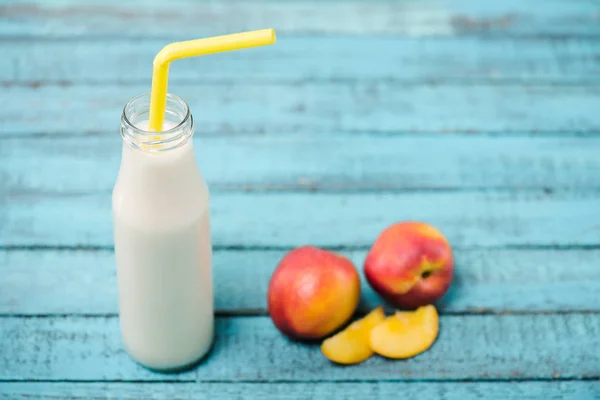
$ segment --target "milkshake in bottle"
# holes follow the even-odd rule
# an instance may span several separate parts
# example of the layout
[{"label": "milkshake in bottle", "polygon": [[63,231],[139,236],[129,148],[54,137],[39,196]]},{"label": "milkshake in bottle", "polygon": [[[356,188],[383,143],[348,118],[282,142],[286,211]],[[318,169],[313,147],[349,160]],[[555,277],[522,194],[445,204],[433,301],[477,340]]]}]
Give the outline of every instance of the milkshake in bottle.
[{"label": "milkshake in bottle", "polygon": [[112,196],[114,241],[118,283],[120,328],[125,350],[139,363],[154,370],[178,370],[192,365],[208,353],[213,341],[214,331],[214,319],[209,191],[197,166],[192,139],[194,128],[192,113],[184,100],[167,92],[167,78],[169,63],[176,59],[275,43],[275,36],[272,29],[176,43],[166,46],[155,58],[151,93],[137,96],[125,105],[121,118],[121,133],[123,140],[121,165]]}]

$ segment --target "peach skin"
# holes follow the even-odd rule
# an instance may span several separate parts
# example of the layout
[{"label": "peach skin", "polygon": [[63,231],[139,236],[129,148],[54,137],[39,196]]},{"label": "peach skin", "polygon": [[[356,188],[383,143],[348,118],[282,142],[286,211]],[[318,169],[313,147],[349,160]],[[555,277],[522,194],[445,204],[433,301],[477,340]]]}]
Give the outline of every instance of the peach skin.
[{"label": "peach skin", "polygon": [[268,291],[268,311],[276,327],[287,336],[298,339],[320,339],[342,326],[354,313],[358,304],[360,295],[360,280],[358,272],[350,260],[338,254],[311,246],[302,246],[291,251],[285,255],[276,268],[270,280]]},{"label": "peach skin", "polygon": [[365,278],[376,292],[395,307],[412,309],[435,302],[447,292],[453,277],[453,256],[450,244],[440,231],[428,224],[420,222],[401,222],[390,226],[381,233],[374,243],[366,257],[364,265]]}]

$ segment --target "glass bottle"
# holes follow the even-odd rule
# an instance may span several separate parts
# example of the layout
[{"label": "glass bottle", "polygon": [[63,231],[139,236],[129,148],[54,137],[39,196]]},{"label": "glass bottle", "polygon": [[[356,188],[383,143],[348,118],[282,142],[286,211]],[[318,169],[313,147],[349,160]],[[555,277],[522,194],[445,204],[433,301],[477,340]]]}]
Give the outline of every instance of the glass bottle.
[{"label": "glass bottle", "polygon": [[121,131],[123,142],[121,163],[112,198],[113,227],[119,298],[119,314],[121,334],[126,351],[139,363],[151,369],[162,370],[177,370],[193,365],[209,351],[213,338],[214,323],[209,194],[208,187],[198,168],[193,148],[193,119],[187,104],[179,97],[169,94],[167,98],[164,127],[161,133],[147,132],[150,94],[142,94],[127,102],[121,118]]}]

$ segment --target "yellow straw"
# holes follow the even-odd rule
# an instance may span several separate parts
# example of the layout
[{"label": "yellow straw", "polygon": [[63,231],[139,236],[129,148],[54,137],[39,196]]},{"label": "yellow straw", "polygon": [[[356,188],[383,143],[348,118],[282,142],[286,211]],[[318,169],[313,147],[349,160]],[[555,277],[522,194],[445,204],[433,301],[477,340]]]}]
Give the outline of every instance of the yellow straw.
[{"label": "yellow straw", "polygon": [[168,74],[170,62],[178,59],[261,46],[273,44],[276,40],[275,30],[271,29],[253,31],[173,43],[166,46],[157,54],[154,60],[150,103],[149,130],[156,132],[162,131],[165,112],[168,81]]}]

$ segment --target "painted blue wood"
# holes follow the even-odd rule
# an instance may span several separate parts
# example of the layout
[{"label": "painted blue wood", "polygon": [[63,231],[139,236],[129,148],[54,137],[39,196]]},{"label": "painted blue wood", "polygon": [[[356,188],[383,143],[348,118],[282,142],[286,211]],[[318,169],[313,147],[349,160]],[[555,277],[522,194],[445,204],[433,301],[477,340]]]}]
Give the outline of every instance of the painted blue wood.
[{"label": "painted blue wood", "polygon": [[386,400],[398,397],[453,400],[479,400],[483,398],[493,400],[536,400],[543,398],[591,400],[600,398],[600,383],[596,381],[575,382],[571,381],[541,382],[515,382],[362,382],[260,383],[132,383],[0,383],[0,399],[14,400],[51,399],[93,399],[108,398],[131,399],[193,399],[228,400],[242,398],[269,398],[302,400],[327,399],[333,395],[337,398],[342,399],[373,400],[377,399]]},{"label": "painted blue wood", "polygon": [[[253,193],[213,191],[211,201],[211,218],[213,222],[213,244],[217,246],[279,246],[289,247],[309,243],[322,246],[369,246],[384,228],[397,221],[410,219],[428,222],[438,227],[455,247],[484,246],[597,246],[600,241],[600,193],[526,191],[520,192],[363,193]],[[78,195],[64,196],[22,195],[6,196],[0,209],[0,246],[112,246],[112,225],[110,193],[98,195]]]},{"label": "painted blue wood", "polygon": [[[509,85],[505,86],[483,85],[407,85],[399,83],[375,82],[371,83],[241,84],[170,84],[170,90],[188,102],[194,115],[197,133],[222,135],[246,133],[265,134],[280,134],[292,132],[309,132],[325,134],[334,131],[394,133],[520,133],[596,133],[600,131],[600,86],[531,86]],[[82,135],[118,130],[120,114],[125,104],[134,96],[149,90],[149,85],[94,85],[86,86],[7,87],[1,93],[8,100],[0,109],[1,135],[30,133]]]},{"label": "painted blue wood", "polygon": [[[498,189],[551,188],[600,189],[600,160],[597,155],[600,144],[599,137],[556,137],[446,136],[426,135],[406,136],[341,134],[305,134],[292,136],[280,135],[224,137],[219,136],[197,137],[194,144],[199,167],[212,189],[273,190],[318,190],[325,191],[358,190],[459,189],[494,188]],[[5,194],[42,193],[107,193],[112,189],[121,159],[121,138],[118,132],[105,132],[102,136],[84,137],[47,136],[38,138],[3,138],[0,150],[0,186]]]},{"label": "painted blue wood", "polygon": [[360,0],[344,1],[289,1],[283,2],[230,0],[215,2],[200,2],[189,0],[165,3],[159,0],[145,1],[98,1],[56,0],[33,4],[26,0],[4,2],[0,12],[0,34],[7,36],[63,36],[160,37],[177,35],[179,39],[270,27],[276,28],[280,33],[369,35],[446,36],[479,34],[498,35],[597,35],[599,31],[597,20],[597,5],[594,1],[576,0],[550,0],[541,2],[513,0],[498,2],[470,0],[435,1],[389,1],[366,2]]},{"label": "painted blue wood", "polygon": [[[276,46],[213,55],[199,59],[180,59],[172,65],[169,83],[181,83],[219,81],[234,82],[273,82],[388,80],[407,82],[507,82],[542,83],[546,82],[571,83],[598,83],[600,79],[600,41],[572,37],[563,40],[545,39],[524,40],[507,37],[492,39],[480,37],[441,38],[370,37],[326,37],[320,36],[298,37],[280,36]],[[64,84],[116,82],[150,85],[153,56],[165,45],[166,40],[49,40],[45,37],[40,39],[0,41],[0,80],[7,84],[40,84],[55,83]]]},{"label": "painted blue wood", "polygon": [[[3,83],[0,134],[11,139],[0,143],[0,246],[101,246],[106,251],[3,250],[0,254],[0,312],[4,314],[108,314],[95,317],[0,317],[0,380],[50,380],[42,383],[0,382],[0,397],[198,397],[198,393],[224,398],[278,394],[294,397],[294,388],[310,398],[336,393],[365,398],[389,398],[399,395],[454,398],[534,398],[545,397],[598,398],[600,327],[597,249],[535,250],[533,246],[597,246],[600,241],[598,166],[593,156],[599,127],[598,7],[594,2],[559,0],[543,2],[454,0],[446,2],[269,1],[177,2],[80,2],[65,0],[34,4],[19,0],[0,2],[0,79]],[[126,356],[119,341],[111,241],[109,194],[118,161],[117,119],[126,100],[149,88],[149,61],[162,42],[264,27],[274,26],[280,35],[279,46],[175,64],[171,89],[191,103],[196,118],[200,159],[213,188],[217,309],[222,314],[265,314],[264,296],[269,274],[285,250],[235,251],[227,246],[289,247],[309,242],[325,245],[367,247],[382,228],[397,219],[424,219],[441,227],[457,248],[457,281],[440,306],[444,313],[561,311],[546,315],[443,315],[441,337],[430,351],[409,361],[395,362],[374,358],[355,368],[335,368],[314,347],[284,340],[266,317],[218,318],[216,347],[204,364],[187,373],[166,376],[145,371]],[[371,191],[367,193],[242,193],[239,189],[276,190]],[[393,193],[397,189],[497,189],[504,191]],[[63,380],[154,380],[152,385],[120,383],[59,383]],[[493,382],[338,382],[364,380],[500,380]],[[361,313],[378,304],[376,296],[365,287]],[[582,382],[505,382],[505,380],[590,379]],[[463,249],[477,247],[519,246],[529,250]],[[446,136],[439,133],[488,133],[486,137]],[[359,266],[365,251],[347,252]],[[239,163],[226,165],[224,154],[241,157]],[[178,386],[157,380],[190,381]]]},{"label": "painted blue wood", "polygon": [[274,382],[327,380],[332,381],[373,380],[408,381],[417,380],[459,380],[480,379],[495,380],[518,379],[562,379],[600,378],[600,352],[594,350],[600,348],[600,314],[574,314],[570,315],[525,315],[445,316],[440,319],[440,336],[429,350],[411,359],[399,361],[374,357],[357,366],[346,368],[333,365],[322,355],[318,346],[289,341],[275,328],[268,317],[218,318],[215,343],[211,353],[200,366],[184,373],[171,375],[153,373],[135,364],[123,350],[118,329],[118,319],[113,317],[87,318],[2,318],[0,329],[0,380],[79,380],[194,381],[259,381]]},{"label": "painted blue wood", "polygon": [[[436,304],[441,313],[538,312],[600,311],[600,250],[456,250],[455,255],[455,276],[449,292]],[[68,251],[47,250],[43,251],[0,251],[0,314],[52,315],[57,314],[115,315],[118,311],[114,256],[111,251]],[[213,269],[216,313],[222,315],[267,315],[266,296],[269,279],[277,264],[285,254],[285,250],[263,251],[215,251]],[[372,290],[362,276],[361,301],[358,312],[364,313],[384,303]],[[339,251],[351,259],[361,274],[366,251]],[[69,282],[67,291],[63,282]],[[393,310],[386,306],[387,311]]]}]

